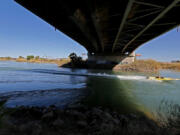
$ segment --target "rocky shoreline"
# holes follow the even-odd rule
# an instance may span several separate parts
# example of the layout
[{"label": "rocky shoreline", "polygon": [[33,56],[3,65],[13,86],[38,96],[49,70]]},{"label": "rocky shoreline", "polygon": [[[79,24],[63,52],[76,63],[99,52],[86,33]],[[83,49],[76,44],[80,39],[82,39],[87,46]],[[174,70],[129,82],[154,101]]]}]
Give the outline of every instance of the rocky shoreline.
[{"label": "rocky shoreline", "polygon": [[80,104],[70,105],[65,109],[59,109],[54,106],[46,107],[20,107],[12,109],[8,108],[0,109],[0,116],[4,116],[0,120],[0,135],[85,135],[83,134],[92,135],[142,135],[146,134],[151,135],[172,135],[172,131],[170,134],[169,130],[159,126],[153,121],[144,116],[137,115],[133,114],[120,114],[116,111],[105,108],[99,107],[93,107],[93,108],[85,106],[79,103]]}]

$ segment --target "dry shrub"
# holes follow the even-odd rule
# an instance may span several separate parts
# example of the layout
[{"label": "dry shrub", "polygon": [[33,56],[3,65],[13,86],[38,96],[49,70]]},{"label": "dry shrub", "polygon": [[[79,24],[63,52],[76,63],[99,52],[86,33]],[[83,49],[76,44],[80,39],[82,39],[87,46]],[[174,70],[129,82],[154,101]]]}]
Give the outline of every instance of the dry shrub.
[{"label": "dry shrub", "polygon": [[137,60],[133,63],[125,65],[118,65],[113,69],[118,70],[128,71],[143,72],[155,72],[159,70],[161,68],[160,63],[154,60],[148,59],[150,60]]},{"label": "dry shrub", "polygon": [[163,69],[176,70],[180,70],[180,63],[161,63],[161,68]]}]

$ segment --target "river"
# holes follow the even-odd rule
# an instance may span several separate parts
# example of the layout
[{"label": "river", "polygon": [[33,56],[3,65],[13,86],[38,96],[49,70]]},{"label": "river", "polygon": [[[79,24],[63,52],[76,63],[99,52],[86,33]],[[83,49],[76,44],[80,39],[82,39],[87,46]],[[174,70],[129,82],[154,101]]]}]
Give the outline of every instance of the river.
[{"label": "river", "polygon": [[[74,69],[60,68],[54,64],[45,64],[25,63],[21,63],[6,61],[0,61],[0,100],[7,99],[6,106],[11,107],[19,106],[23,105],[28,106],[45,106],[54,105],[61,108],[65,107],[69,104],[76,102],[79,100],[83,99],[85,103],[91,106],[96,106],[100,105],[121,111],[122,113],[131,112],[142,112],[148,115],[153,114],[157,114],[160,110],[164,114],[169,113],[169,106],[174,105],[180,105],[180,81],[166,81],[162,82],[149,80],[145,77],[150,74],[130,73],[124,73],[115,71],[103,70],[96,70]],[[166,70],[160,72],[161,76],[177,78],[180,78],[180,72],[170,71],[164,71]]]}]

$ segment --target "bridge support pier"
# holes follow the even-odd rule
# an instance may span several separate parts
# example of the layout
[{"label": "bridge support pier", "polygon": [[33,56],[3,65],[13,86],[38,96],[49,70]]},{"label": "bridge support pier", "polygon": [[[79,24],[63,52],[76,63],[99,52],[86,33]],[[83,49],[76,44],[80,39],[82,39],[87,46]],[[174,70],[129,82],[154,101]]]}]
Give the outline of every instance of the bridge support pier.
[{"label": "bridge support pier", "polygon": [[135,60],[135,54],[134,52],[130,55],[126,55],[110,54],[88,54],[88,60],[89,62],[93,62],[97,64],[112,64],[110,63],[115,64],[121,64],[119,63],[126,64],[133,63]]}]

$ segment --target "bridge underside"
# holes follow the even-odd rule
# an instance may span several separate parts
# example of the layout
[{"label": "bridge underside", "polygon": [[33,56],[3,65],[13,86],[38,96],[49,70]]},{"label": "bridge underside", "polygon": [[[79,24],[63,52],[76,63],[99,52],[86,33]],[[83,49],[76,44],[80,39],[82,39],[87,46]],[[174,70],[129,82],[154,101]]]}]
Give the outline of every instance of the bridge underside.
[{"label": "bridge underside", "polygon": [[180,5],[179,0],[119,0],[115,1],[111,0],[51,0],[14,0],[40,17],[53,26],[84,46],[90,53],[101,55],[112,55],[110,54],[126,55],[130,54],[137,48],[144,43],[172,29],[180,24],[180,19],[179,15],[180,11]]}]

